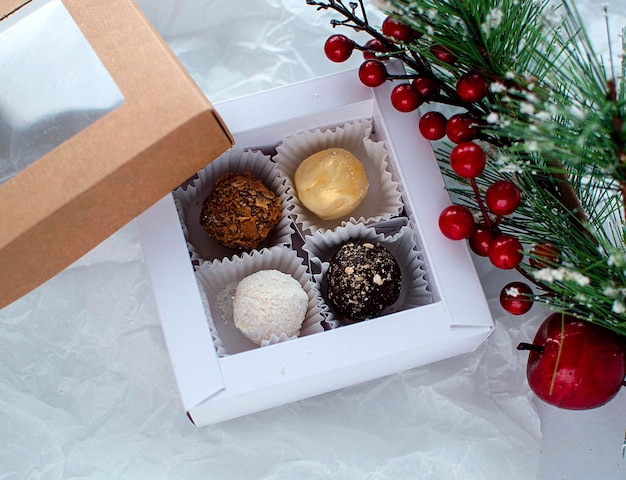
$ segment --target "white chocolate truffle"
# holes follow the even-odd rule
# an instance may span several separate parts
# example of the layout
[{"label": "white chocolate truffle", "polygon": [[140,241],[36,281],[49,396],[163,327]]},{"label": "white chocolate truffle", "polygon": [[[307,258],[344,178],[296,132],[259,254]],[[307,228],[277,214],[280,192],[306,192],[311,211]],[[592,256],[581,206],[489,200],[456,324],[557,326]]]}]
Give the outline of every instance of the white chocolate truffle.
[{"label": "white chocolate truffle", "polygon": [[341,148],[330,148],[311,155],[300,164],[295,172],[294,181],[299,200],[304,206],[323,220],[332,220],[340,218],[354,211],[360,204],[366,195],[369,187],[369,182],[362,163],[350,152]]},{"label": "white chocolate truffle", "polygon": [[276,270],[262,270],[246,277],[238,283],[233,301],[233,315],[235,326],[255,344],[260,345],[263,340],[269,340],[272,334],[278,336],[285,334],[290,337],[299,335],[300,329],[306,314],[308,303],[308,296],[299,282],[289,275]]}]

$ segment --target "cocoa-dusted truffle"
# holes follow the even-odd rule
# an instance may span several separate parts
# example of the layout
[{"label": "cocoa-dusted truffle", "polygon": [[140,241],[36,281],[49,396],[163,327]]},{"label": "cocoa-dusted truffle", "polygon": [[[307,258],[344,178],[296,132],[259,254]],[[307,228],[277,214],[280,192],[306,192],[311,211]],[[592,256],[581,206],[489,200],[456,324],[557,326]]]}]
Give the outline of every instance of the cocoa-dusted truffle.
[{"label": "cocoa-dusted truffle", "polygon": [[400,295],[401,283],[401,273],[399,265],[391,253],[382,245],[359,241],[351,241],[342,245],[338,252],[331,258],[326,275],[327,283],[327,297],[332,307],[338,312],[354,320],[362,320],[378,316],[383,310],[397,301]]},{"label": "cocoa-dusted truffle", "polygon": [[299,200],[304,206],[323,220],[332,220],[340,218],[352,212],[361,204],[369,189],[369,182],[363,164],[350,151],[340,148],[329,148],[316,153],[305,159],[298,167],[294,176],[294,182]]},{"label": "cocoa-dusted truffle", "polygon": [[247,337],[257,345],[261,345],[263,340],[269,340],[272,334],[279,336],[284,333],[289,337],[299,335],[300,329],[306,315],[308,303],[308,296],[299,282],[290,275],[276,270],[261,270],[244,278],[237,286],[233,302],[233,315],[235,326]]},{"label": "cocoa-dusted truffle", "polygon": [[264,240],[279,222],[282,215],[281,200],[257,178],[247,171],[243,173],[228,173],[221,176],[216,182],[209,196],[204,200],[200,218],[200,223],[204,230],[219,243],[225,247],[237,250],[248,250],[256,248],[260,242]]}]

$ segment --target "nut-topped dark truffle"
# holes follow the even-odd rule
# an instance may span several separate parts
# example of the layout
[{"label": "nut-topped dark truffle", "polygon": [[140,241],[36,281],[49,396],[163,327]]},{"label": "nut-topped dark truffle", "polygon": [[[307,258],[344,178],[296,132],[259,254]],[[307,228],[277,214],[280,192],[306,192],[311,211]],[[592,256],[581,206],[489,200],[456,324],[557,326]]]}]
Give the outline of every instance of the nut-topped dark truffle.
[{"label": "nut-topped dark truffle", "polygon": [[280,199],[257,178],[247,171],[243,173],[228,173],[222,176],[217,180],[211,193],[204,201],[200,217],[200,224],[215,240],[225,247],[237,250],[248,250],[256,248],[260,242],[264,240],[279,222],[282,216],[281,203]]},{"label": "nut-topped dark truffle", "polygon": [[335,310],[353,320],[362,320],[376,317],[386,308],[392,305],[399,299],[401,286],[401,273],[399,265],[391,253],[382,245],[359,241],[351,241],[342,245],[336,254],[331,258],[326,275],[328,301]]}]

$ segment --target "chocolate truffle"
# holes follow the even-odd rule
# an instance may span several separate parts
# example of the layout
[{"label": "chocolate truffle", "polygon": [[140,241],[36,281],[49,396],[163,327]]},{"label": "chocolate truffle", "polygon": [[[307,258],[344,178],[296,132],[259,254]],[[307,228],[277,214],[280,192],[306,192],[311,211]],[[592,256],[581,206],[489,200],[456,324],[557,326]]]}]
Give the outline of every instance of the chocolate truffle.
[{"label": "chocolate truffle", "polygon": [[262,270],[244,278],[237,286],[233,302],[233,319],[236,327],[247,337],[259,346],[263,340],[269,340],[272,334],[279,336],[284,333],[289,337],[298,335],[307,311],[308,301],[308,296],[299,282],[289,275],[276,270]]},{"label": "chocolate truffle", "polygon": [[342,245],[338,252],[331,258],[326,275],[327,283],[327,297],[332,307],[338,312],[354,320],[362,320],[378,316],[383,310],[397,301],[400,295],[401,283],[401,272],[398,263],[389,251],[382,245],[359,241],[351,241]]},{"label": "chocolate truffle", "polygon": [[248,172],[242,173],[228,173],[221,176],[216,182],[209,196],[204,200],[200,218],[200,224],[209,235],[222,245],[228,248],[238,250],[248,250],[256,248],[260,242],[264,240],[279,222],[282,216],[281,200],[258,179]]},{"label": "chocolate truffle", "polygon": [[323,220],[332,220],[340,218],[353,212],[360,204],[369,190],[369,183],[362,163],[350,152],[341,148],[330,148],[314,154],[304,160],[297,168],[294,177],[294,181],[298,198],[304,206]]}]

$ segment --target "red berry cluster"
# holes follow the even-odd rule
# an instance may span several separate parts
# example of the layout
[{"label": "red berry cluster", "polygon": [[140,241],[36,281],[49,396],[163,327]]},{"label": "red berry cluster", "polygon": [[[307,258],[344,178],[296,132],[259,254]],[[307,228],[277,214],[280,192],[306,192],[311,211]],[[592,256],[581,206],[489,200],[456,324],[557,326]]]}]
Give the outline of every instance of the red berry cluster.
[{"label": "red berry cluster", "polygon": [[[471,113],[482,110],[470,107],[486,98],[489,90],[487,79],[479,72],[468,72],[458,78],[454,91],[458,105],[467,107],[467,111],[453,115],[448,119],[441,112],[429,111],[421,116],[418,127],[423,137],[432,141],[439,140],[446,136],[455,145],[449,156],[450,166],[455,173],[470,182],[481,210],[483,220],[477,221],[467,207],[460,205],[450,205],[439,216],[439,227],[443,235],[450,239],[459,240],[467,239],[471,250],[480,256],[488,257],[493,265],[502,269],[517,269],[523,259],[524,253],[521,242],[515,237],[501,233],[499,226],[502,217],[514,213],[520,204],[520,191],[514,183],[504,180],[495,182],[486,189],[483,201],[475,179],[483,173],[487,160],[484,150],[476,141],[479,137],[481,118]],[[350,58],[354,50],[360,50],[365,58],[358,71],[359,80],[366,86],[375,88],[390,80],[399,80],[398,76],[390,77],[385,64],[386,57],[395,56],[393,47],[414,41],[422,36],[408,25],[402,23],[392,17],[387,17],[382,24],[382,37],[370,39],[363,47],[341,34],[330,35],[324,46],[325,55],[332,61],[342,62]],[[399,112],[412,112],[426,102],[436,100],[442,89],[442,82],[429,71],[421,74],[402,76],[404,80],[392,89],[391,103]],[[532,304],[532,289],[524,283],[518,282],[504,287],[500,298],[502,307],[512,314],[526,313]],[[533,248],[529,254],[531,266],[538,268],[547,265],[555,265],[561,253],[553,246],[541,245]],[[440,45],[431,45],[430,52],[440,62],[452,65],[458,61],[457,57]]]},{"label": "red berry cluster", "polygon": [[[337,33],[328,38],[324,47],[325,54],[333,62],[343,62],[349,59],[355,49],[361,50],[365,61],[361,65],[358,73],[360,81],[366,86],[374,88],[384,84],[390,77],[384,62],[390,50],[379,40],[374,38],[370,40],[363,46],[357,44],[346,36]],[[439,85],[434,78],[423,77],[412,79],[412,82],[404,82],[395,86],[391,94],[391,103],[399,112],[410,112],[415,110],[426,101],[432,99],[439,91]],[[395,42],[408,43],[422,36],[406,24],[401,23],[390,17],[386,17],[382,25],[382,33],[389,41],[388,45],[395,45]]]}]

